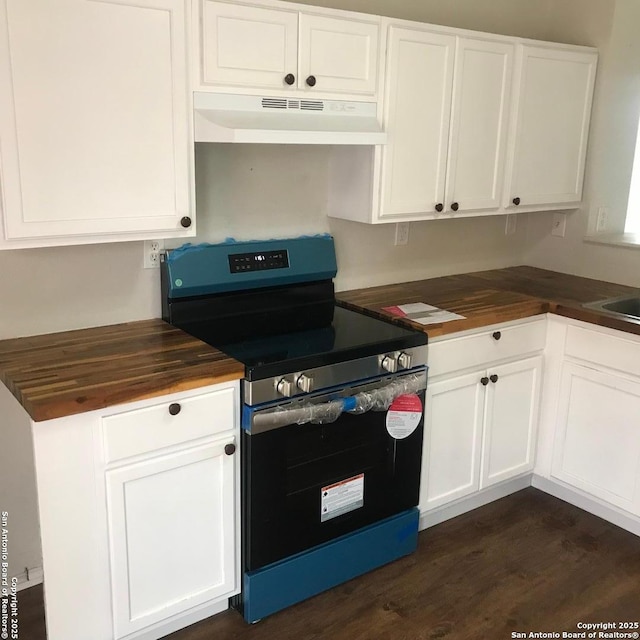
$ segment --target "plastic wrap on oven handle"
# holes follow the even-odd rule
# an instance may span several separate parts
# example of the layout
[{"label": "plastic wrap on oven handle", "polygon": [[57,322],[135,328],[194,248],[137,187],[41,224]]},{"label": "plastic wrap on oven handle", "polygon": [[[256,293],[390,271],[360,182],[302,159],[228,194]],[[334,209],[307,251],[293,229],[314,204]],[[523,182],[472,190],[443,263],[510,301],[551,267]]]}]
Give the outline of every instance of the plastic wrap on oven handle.
[{"label": "plastic wrap on oven handle", "polygon": [[334,422],[345,412],[356,414],[361,414],[370,411],[382,411],[387,410],[393,401],[398,397],[405,394],[416,393],[426,388],[426,377],[425,372],[408,375],[393,381],[387,385],[347,397],[320,404],[307,404],[290,408],[277,408],[254,414],[252,421],[252,427],[262,430],[271,429],[292,424],[326,424]]}]

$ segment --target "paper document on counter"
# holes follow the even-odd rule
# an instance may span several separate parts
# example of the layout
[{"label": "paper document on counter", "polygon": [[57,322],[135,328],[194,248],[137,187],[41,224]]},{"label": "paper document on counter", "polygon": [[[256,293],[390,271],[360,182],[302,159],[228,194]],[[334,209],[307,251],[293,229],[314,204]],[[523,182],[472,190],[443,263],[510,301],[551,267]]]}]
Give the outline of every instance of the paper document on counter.
[{"label": "paper document on counter", "polygon": [[437,307],[423,303],[412,303],[408,304],[386,307],[385,306],[382,310],[396,316],[405,317],[410,320],[424,325],[433,324],[437,324],[454,320],[465,319],[465,317],[461,315],[441,309]]}]

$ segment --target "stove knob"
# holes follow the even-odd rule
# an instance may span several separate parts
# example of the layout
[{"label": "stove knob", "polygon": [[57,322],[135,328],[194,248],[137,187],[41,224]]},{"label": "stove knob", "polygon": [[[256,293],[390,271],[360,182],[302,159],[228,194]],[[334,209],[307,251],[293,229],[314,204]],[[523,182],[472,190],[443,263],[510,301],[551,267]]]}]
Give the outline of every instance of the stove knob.
[{"label": "stove knob", "polygon": [[401,352],[398,358],[398,363],[399,367],[403,369],[407,369],[411,367],[411,362],[412,358],[411,355],[405,352]]},{"label": "stove knob", "polygon": [[296,382],[297,388],[304,392],[308,393],[312,391],[313,387],[313,378],[308,376],[304,374],[302,374],[297,378]]},{"label": "stove knob", "polygon": [[283,396],[287,397],[291,397],[292,393],[292,385],[291,381],[290,381],[285,378],[281,378],[280,380],[276,382],[275,386],[277,391]]},{"label": "stove knob", "polygon": [[387,355],[381,360],[381,365],[383,369],[390,373],[396,373],[398,366],[398,362],[396,358],[392,356]]}]

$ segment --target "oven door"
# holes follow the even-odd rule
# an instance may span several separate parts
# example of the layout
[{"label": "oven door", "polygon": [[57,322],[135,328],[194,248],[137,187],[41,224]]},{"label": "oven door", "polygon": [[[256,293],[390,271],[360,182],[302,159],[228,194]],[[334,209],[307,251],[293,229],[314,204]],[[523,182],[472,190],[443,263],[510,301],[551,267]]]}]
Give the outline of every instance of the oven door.
[{"label": "oven door", "polygon": [[244,571],[252,571],[411,508],[418,504],[423,433],[426,369],[419,369],[404,375],[398,374],[305,399],[259,410],[246,409],[243,421],[243,463]]}]

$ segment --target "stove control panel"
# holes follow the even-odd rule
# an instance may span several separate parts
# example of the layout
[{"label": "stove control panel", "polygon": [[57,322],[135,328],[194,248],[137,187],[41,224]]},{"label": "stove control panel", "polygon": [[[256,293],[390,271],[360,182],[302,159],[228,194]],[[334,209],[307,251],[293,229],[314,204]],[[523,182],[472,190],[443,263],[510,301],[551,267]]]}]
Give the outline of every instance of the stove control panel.
[{"label": "stove control panel", "polygon": [[228,257],[230,273],[240,273],[288,268],[289,266],[289,259],[287,250],[283,249],[282,250],[266,251],[248,253],[230,254]]}]

